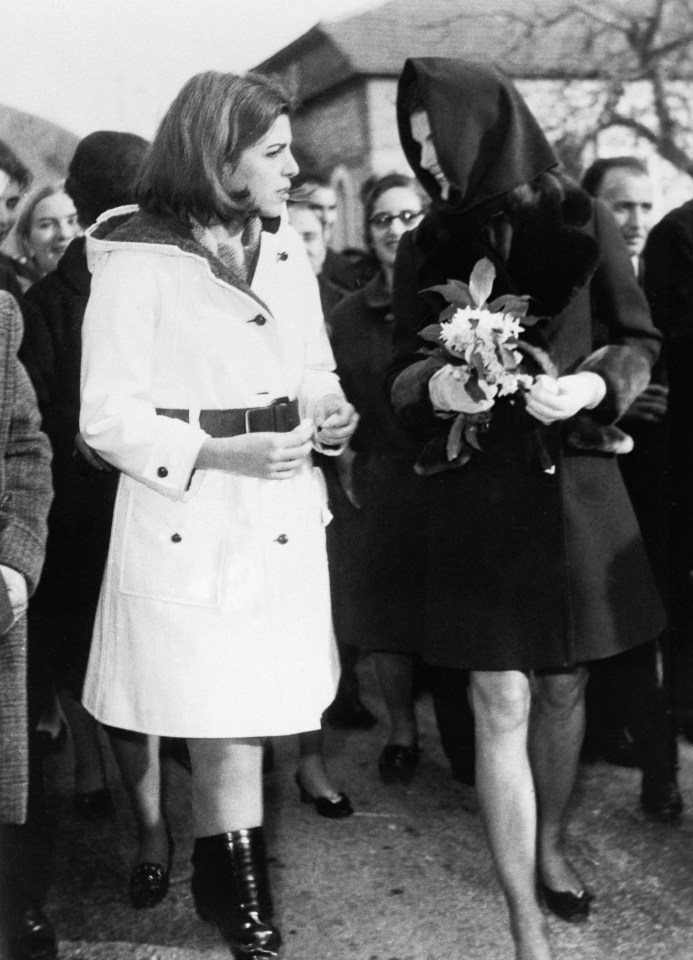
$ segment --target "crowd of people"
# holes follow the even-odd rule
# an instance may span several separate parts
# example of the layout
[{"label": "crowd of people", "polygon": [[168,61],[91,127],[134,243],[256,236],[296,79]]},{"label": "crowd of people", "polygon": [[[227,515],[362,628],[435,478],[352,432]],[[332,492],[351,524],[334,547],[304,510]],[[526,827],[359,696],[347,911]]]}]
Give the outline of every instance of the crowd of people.
[{"label": "crowd of people", "polygon": [[170,755],[192,775],[193,902],[200,917],[215,924],[235,958],[277,958],[283,941],[273,914],[263,822],[262,772],[273,764],[272,737],[298,734],[296,778],[300,799],[328,818],[349,817],[354,809],[324,751],[322,724],[366,730],[377,722],[360,697],[358,664],[371,661],[389,728],[374,766],[384,783],[411,783],[420,761],[415,692],[427,685],[452,779],[476,789],[491,856],[506,900],[517,960],[552,960],[545,910],[570,923],[587,922],[594,897],[565,853],[565,829],[579,763],[600,759],[642,770],[639,804],[646,816],[673,823],[685,808],[677,780],[677,736],[693,737],[693,649],[690,643],[693,516],[688,490],[692,456],[686,381],[693,300],[693,200],[653,224],[653,187],[645,162],[631,155],[596,160],[579,183],[570,177],[511,80],[495,67],[445,58],[407,59],[399,81],[396,114],[402,148],[412,172],[370,177],[363,185],[364,249],[333,250],[338,201],[324,171],[300,171],[292,153],[291,100],[280,80],[255,74],[201,73],[187,82],[169,108],[151,144],[128,132],[96,131],[80,141],[63,182],[37,185],[10,145],[0,144],[0,242],[13,233],[16,256],[0,253],[0,344],[4,374],[0,424],[0,666],[1,939],[9,960],[57,958],[56,934],[45,912],[43,756],[73,740],[75,814],[89,821],[108,817],[114,808],[102,748],[109,743],[132,804],[138,834],[128,893],[133,909],[154,908],[168,893],[174,844],[162,791],[161,756]]}]

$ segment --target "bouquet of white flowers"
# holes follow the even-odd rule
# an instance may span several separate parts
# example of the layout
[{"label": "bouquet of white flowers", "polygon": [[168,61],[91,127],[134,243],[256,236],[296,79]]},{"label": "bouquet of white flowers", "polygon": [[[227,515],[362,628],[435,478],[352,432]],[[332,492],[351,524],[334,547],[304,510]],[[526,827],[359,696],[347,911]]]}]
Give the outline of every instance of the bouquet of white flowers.
[{"label": "bouquet of white flowers", "polygon": [[535,356],[534,349],[519,340],[524,329],[536,323],[536,318],[527,316],[529,296],[506,295],[489,302],[495,276],[495,267],[489,259],[485,258],[476,263],[468,284],[455,280],[428,289],[441,295],[449,302],[440,315],[440,322],[427,327],[418,334],[425,340],[435,343],[447,363],[433,376],[429,388],[437,410],[443,416],[456,416],[447,440],[447,457],[450,462],[459,457],[463,437],[473,447],[480,449],[476,433],[487,429],[491,418],[491,410],[497,398],[529,390],[534,379],[532,375],[522,371],[521,364],[527,355]]}]

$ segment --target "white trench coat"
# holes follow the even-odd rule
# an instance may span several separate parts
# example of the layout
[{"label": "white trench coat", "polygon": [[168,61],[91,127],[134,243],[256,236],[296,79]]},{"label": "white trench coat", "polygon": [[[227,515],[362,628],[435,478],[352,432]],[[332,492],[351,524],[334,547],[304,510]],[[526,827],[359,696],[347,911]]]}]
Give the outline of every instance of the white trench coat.
[{"label": "white trench coat", "polygon": [[[90,232],[87,245],[94,280],[83,328],[81,432],[89,445],[122,472],[84,692],[85,707],[103,723],[135,731],[179,737],[251,737],[288,734],[316,728],[337,687],[338,663],[332,630],[324,526],[329,519],[321,473],[307,464],[292,480],[261,480],[227,472],[193,470],[206,435],[198,425],[199,410],[263,406],[280,397],[298,398],[302,417],[310,417],[316,400],[328,394],[342,394],[323,323],[317,287],[299,236],[283,219],[276,233],[263,232],[251,293],[236,286],[219,263],[197,242],[166,235],[166,222],[126,207],[105,214]],[[157,408],[188,409],[189,423],[157,414]]]}]

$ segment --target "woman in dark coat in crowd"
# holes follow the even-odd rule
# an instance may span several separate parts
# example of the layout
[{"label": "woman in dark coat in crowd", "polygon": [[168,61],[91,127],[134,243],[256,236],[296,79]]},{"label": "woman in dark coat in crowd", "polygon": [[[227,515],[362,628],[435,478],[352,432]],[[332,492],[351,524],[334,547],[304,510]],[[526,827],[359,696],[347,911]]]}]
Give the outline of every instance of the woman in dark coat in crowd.
[{"label": "woman in dark coat in crowd", "polygon": [[[84,314],[90,293],[91,279],[83,236],[71,242],[55,270],[34,284],[25,296],[26,320],[25,335],[20,354],[34,382],[46,432],[54,450],[53,473],[56,497],[50,514],[46,564],[30,613],[30,634],[34,645],[48,655],[71,731],[75,758],[75,810],[86,819],[97,819],[111,812],[112,802],[106,783],[97,722],[80,703],[96,609],[110,538],[111,525],[119,474],[88,448],[79,434],[81,339]],[[167,893],[173,844],[163,816],[158,737],[110,728],[107,732],[132,801],[139,834],[138,849],[130,879],[130,902],[135,908],[154,907]],[[107,209],[133,202],[138,169],[149,143],[135,134],[98,130],[80,141],[70,165],[66,188],[77,209],[81,226],[87,228]]]},{"label": "woman in dark coat in crowd", "polygon": [[[429,559],[426,595],[427,657],[437,664],[469,668],[477,735],[477,787],[490,847],[508,903],[518,959],[545,960],[552,956],[535,891],[554,913],[569,921],[587,920],[591,896],[562,850],[565,814],[575,779],[584,719],[585,661],[603,658],[652,639],[663,626],[663,616],[630,504],[620,478],[615,453],[624,448],[624,436],[612,425],[646,384],[659,342],[632,272],[625,247],[609,214],[559,171],[555,155],[513,84],[496,68],[440,58],[407,60],[399,85],[398,112],[401,140],[411,166],[433,199],[432,212],[401,244],[393,285],[396,322],[392,398],[403,423],[426,444],[420,462],[426,470]],[[526,372],[534,377],[527,391],[496,400],[486,433],[467,422],[456,450],[449,433],[469,398],[443,352],[417,335],[439,317],[444,298],[425,289],[452,279],[468,282],[476,264],[485,258],[496,271],[491,295],[530,295],[530,313],[539,320],[521,334]]]},{"label": "woman in dark coat in crowd", "polygon": [[[344,299],[329,315],[330,335],[339,374],[347,394],[362,418],[348,450],[333,462],[345,494],[332,486],[335,546],[331,560],[337,631],[356,647],[372,654],[390,725],[389,738],[378,760],[380,776],[386,782],[410,782],[419,762],[418,732],[413,696],[414,662],[421,649],[424,632],[423,612],[418,591],[425,579],[426,549],[423,512],[424,480],[412,470],[420,445],[410,437],[394,417],[384,377],[392,358],[392,285],[396,253],[401,237],[421,221],[428,201],[415,179],[393,172],[374,180],[365,191],[364,204],[367,244],[381,268],[365,287]],[[466,703],[464,676],[444,670],[430,671],[442,740],[456,779],[473,783],[472,723],[459,722],[459,703]],[[454,710],[446,709],[447,701],[454,701]]]}]

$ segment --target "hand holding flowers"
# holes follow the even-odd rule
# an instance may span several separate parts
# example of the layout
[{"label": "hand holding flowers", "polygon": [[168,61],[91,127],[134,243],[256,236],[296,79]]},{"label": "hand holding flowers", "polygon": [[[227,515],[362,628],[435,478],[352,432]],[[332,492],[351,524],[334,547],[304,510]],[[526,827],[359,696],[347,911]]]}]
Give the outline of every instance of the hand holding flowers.
[{"label": "hand holding flowers", "polygon": [[545,375],[538,375],[526,397],[526,407],[528,412],[541,422],[547,425],[557,421],[568,419],[583,409],[592,409],[603,399],[606,389],[605,381],[596,373],[585,371],[555,379]]},{"label": "hand holding flowers", "polygon": [[[448,466],[460,466],[468,461],[473,449],[482,450],[476,433],[488,430],[494,404],[500,398],[520,393],[524,395],[527,412],[544,426],[572,417],[581,410],[595,408],[605,396],[606,384],[602,377],[588,370],[560,377],[548,354],[521,339],[522,332],[537,322],[537,318],[527,316],[529,297],[509,294],[488,302],[495,278],[495,267],[489,259],[484,258],[475,265],[468,284],[455,280],[428,289],[443,296],[449,304],[440,314],[440,322],[425,328],[420,334],[423,339],[437,345],[431,356],[445,362],[433,375],[428,384],[429,395],[437,415],[454,419],[444,447]],[[540,459],[546,472],[552,473],[555,468],[543,436],[538,432],[537,441]],[[421,473],[429,473],[445,467],[419,463],[415,469]]]},{"label": "hand holding flowers", "polygon": [[491,410],[497,398],[531,390],[533,377],[520,369],[527,347],[519,341],[522,330],[537,321],[527,316],[529,298],[525,296],[507,295],[488,303],[495,278],[495,269],[491,261],[485,258],[475,265],[468,284],[452,279],[447,284],[429,288],[445,297],[449,304],[440,314],[440,323],[425,328],[420,334],[423,339],[436,344],[440,353],[447,362],[429,381],[429,394],[434,407],[441,415],[458,414],[448,437],[448,459],[453,460],[460,455],[463,434],[469,445],[480,449],[475,431],[486,429],[491,417]]}]

